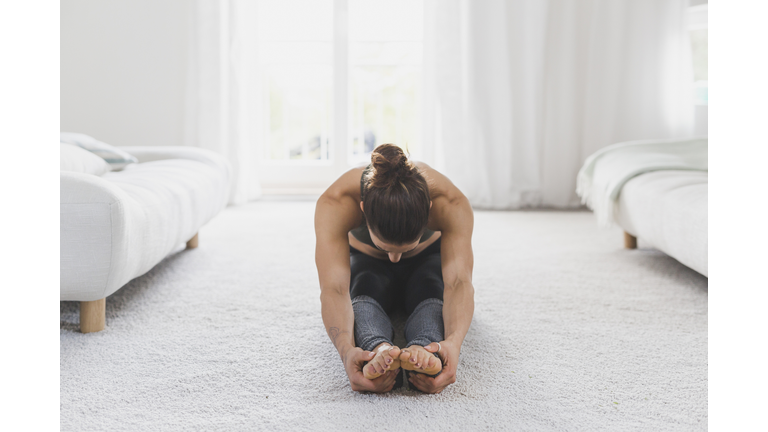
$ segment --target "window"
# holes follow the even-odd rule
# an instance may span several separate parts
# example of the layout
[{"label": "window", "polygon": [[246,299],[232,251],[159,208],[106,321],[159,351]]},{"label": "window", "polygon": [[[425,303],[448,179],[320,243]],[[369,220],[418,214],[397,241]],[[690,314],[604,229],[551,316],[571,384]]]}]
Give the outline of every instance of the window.
[{"label": "window", "polygon": [[413,152],[421,143],[421,108],[423,1],[401,0],[261,0],[259,12],[259,62],[262,114],[262,124],[260,178],[265,193],[317,192],[324,189],[346,170],[370,160],[370,151],[378,145],[389,141]]},{"label": "window", "polygon": [[350,45],[350,105],[349,119],[351,128],[349,154],[350,163],[359,163],[370,159],[370,152],[379,144],[394,143],[410,150],[420,143],[421,80],[423,25],[423,6],[421,2],[409,0],[354,0],[349,3]]},{"label": "window", "polygon": [[708,7],[706,0],[691,0],[686,16],[687,28],[691,44],[691,55],[693,63],[693,74],[692,95],[694,102],[694,134],[699,135],[707,135],[708,131],[708,33],[707,19]]},{"label": "window", "polygon": [[260,3],[259,17],[260,41],[260,63],[263,112],[265,116],[262,141],[263,158],[271,161],[328,160],[331,133],[333,66],[333,0],[328,0],[269,0]]},{"label": "window", "polygon": [[693,66],[694,78],[694,97],[696,105],[708,106],[708,27],[707,23],[708,7],[706,3],[688,7],[687,16],[687,26],[691,42]]}]

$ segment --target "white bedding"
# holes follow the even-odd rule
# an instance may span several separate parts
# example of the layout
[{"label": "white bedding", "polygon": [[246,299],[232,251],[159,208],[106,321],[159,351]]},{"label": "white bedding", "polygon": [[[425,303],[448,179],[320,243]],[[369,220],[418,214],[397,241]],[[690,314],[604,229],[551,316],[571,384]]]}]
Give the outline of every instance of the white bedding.
[{"label": "white bedding", "polygon": [[601,226],[608,226],[615,223],[615,209],[617,200],[622,188],[627,181],[644,173],[663,170],[673,170],[708,171],[708,138],[694,138],[683,140],[648,140],[619,143],[604,148],[587,158],[578,175],[577,182],[577,193],[588,207],[593,210]]}]

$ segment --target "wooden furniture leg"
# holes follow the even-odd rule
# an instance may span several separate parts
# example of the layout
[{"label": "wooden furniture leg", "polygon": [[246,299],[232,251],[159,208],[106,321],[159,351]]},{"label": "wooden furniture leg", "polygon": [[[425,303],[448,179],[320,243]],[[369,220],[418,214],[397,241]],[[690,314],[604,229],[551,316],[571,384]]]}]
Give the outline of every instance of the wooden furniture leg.
[{"label": "wooden furniture leg", "polygon": [[105,328],[105,298],[94,301],[80,301],[80,329],[82,333],[98,332]]},{"label": "wooden furniture leg", "polygon": [[196,233],[186,244],[186,248],[189,249],[193,249],[198,247],[198,234],[200,233]]},{"label": "wooden furniture leg", "polygon": [[625,248],[630,249],[636,249],[637,247],[637,237],[634,236],[624,231],[624,242]]}]

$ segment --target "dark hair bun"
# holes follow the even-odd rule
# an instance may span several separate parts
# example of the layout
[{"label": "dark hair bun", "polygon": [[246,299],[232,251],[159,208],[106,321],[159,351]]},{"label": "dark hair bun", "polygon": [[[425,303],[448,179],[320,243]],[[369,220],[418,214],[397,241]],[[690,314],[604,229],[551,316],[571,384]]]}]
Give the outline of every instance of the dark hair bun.
[{"label": "dark hair bun", "polygon": [[373,170],[369,185],[369,188],[388,188],[396,184],[402,177],[406,177],[410,174],[414,167],[401,148],[393,144],[382,144],[375,148],[372,153],[371,158]]},{"label": "dark hair bun", "polygon": [[382,144],[374,149],[371,156],[372,163],[361,189],[361,199],[364,205],[364,220],[369,229],[384,241],[398,245],[410,244],[421,239],[429,220],[430,204],[429,184],[417,166],[407,158],[402,149],[392,144]]}]

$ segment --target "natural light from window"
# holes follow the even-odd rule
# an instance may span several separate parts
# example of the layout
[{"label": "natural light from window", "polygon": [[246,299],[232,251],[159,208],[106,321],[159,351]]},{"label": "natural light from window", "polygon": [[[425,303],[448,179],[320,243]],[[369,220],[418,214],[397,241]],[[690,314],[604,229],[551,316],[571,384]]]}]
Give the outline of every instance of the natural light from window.
[{"label": "natural light from window", "polygon": [[333,33],[333,0],[267,0],[260,3],[259,18],[261,49],[259,55],[263,76],[262,89],[265,118],[265,158],[271,160],[286,160],[295,159],[328,160],[331,132]]},{"label": "natural light from window", "polygon": [[689,7],[687,15],[687,26],[691,42],[694,78],[694,100],[697,105],[708,105],[708,23],[707,19],[708,11],[708,4],[702,4]]},{"label": "natural light from window", "polygon": [[423,30],[423,2],[410,0],[354,0],[349,2],[351,106],[349,110],[351,150],[351,158],[356,162],[369,159],[371,151],[379,144],[394,143],[412,151],[421,141],[421,94]]},{"label": "natural light from window", "polygon": [[[338,153],[350,166],[369,159],[371,150],[379,144],[390,142],[412,151],[419,146],[421,139],[421,98],[423,19],[423,1],[403,0],[261,0],[259,14],[260,62],[264,132],[264,160],[285,163],[331,163]],[[346,114],[343,119],[335,119],[339,112]],[[335,138],[343,134],[342,142]]]}]

